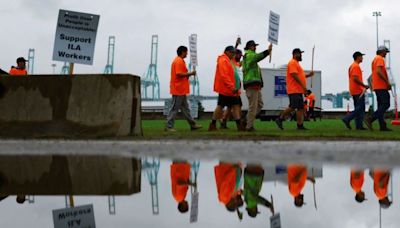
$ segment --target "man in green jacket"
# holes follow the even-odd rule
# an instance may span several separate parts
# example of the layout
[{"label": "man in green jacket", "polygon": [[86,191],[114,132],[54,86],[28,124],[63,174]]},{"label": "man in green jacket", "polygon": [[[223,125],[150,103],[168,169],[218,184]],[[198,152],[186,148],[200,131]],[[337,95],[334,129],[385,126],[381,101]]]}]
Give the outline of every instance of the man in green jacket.
[{"label": "man in green jacket", "polygon": [[243,58],[243,80],[244,90],[246,90],[246,95],[248,99],[249,107],[248,106],[247,120],[246,131],[255,131],[254,127],[254,123],[256,115],[260,112],[263,106],[263,102],[262,97],[261,90],[263,86],[263,82],[260,68],[258,63],[265,58],[271,53],[272,49],[272,44],[269,45],[268,49],[260,53],[256,53],[256,46],[259,46],[252,39],[246,43],[245,49],[245,54]]},{"label": "man in green jacket", "polygon": [[260,196],[260,194],[262,187],[264,176],[264,169],[259,165],[252,164],[248,164],[245,169],[244,174],[244,192],[243,192],[246,205],[246,209],[250,217],[256,217],[259,212],[258,209],[258,205],[264,206],[270,209],[271,213],[274,214],[274,207],[271,199],[271,202]]}]

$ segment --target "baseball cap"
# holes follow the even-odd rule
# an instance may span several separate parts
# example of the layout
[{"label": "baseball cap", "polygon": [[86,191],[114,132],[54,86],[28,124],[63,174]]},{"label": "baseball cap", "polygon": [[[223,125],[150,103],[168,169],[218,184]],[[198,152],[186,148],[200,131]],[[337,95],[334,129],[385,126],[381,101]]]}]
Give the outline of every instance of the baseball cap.
[{"label": "baseball cap", "polygon": [[303,51],[299,48],[295,48],[294,50],[293,48],[292,54],[300,54],[305,52]]},{"label": "baseball cap", "polygon": [[22,62],[27,62],[27,61],[24,57],[21,57],[17,58],[17,62],[16,60],[17,63]]},{"label": "baseball cap", "polygon": [[256,41],[253,40],[251,40],[247,42],[245,48],[243,49],[247,50],[251,47],[260,45],[254,42]]},{"label": "baseball cap", "polygon": [[390,51],[386,46],[382,45],[378,47],[377,51],[383,51],[390,52]]},{"label": "baseball cap", "polygon": [[237,50],[232,46],[228,46],[225,48],[225,52],[234,52]]},{"label": "baseball cap", "polygon": [[366,55],[358,51],[356,51],[353,55],[353,59],[355,59],[359,56],[363,56]]}]

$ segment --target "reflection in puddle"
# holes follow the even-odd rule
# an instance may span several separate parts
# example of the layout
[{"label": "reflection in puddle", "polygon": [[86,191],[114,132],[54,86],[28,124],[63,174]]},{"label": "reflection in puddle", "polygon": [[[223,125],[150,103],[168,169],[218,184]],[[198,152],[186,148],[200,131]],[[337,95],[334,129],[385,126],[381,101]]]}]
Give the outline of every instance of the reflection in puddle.
[{"label": "reflection in puddle", "polygon": [[[64,206],[62,196],[37,196],[40,195],[75,195],[75,205],[93,204],[97,227],[187,227],[192,219],[194,227],[254,227],[269,226],[271,215],[279,215],[281,227],[363,227],[379,227],[379,218],[382,218],[382,227],[397,227],[398,221],[399,207],[394,199],[393,189],[397,190],[399,185],[396,179],[399,170],[379,167],[365,168],[337,166],[290,164],[259,164],[255,163],[219,161],[161,160],[157,158],[145,158],[141,159],[86,156],[74,156],[70,157],[50,156],[14,157],[10,156],[0,159],[1,188],[0,192],[3,196],[20,194],[36,196],[34,204],[17,205],[14,197],[5,198],[0,204],[0,210],[6,219],[17,213],[22,218],[11,227],[26,227],[35,217],[34,227],[52,227],[51,212]],[[115,195],[116,214],[112,216],[108,215],[107,195]],[[7,219],[0,221],[1,227],[7,227]],[[93,197],[78,195],[98,195]],[[193,217],[197,215],[197,222]],[[197,210],[196,215],[192,213]]]},{"label": "reflection in puddle", "polygon": [[92,156],[31,156],[2,156],[0,160],[0,195],[7,195],[19,194],[28,195],[64,195],[68,194],[79,195],[107,195],[111,194],[118,195],[129,195],[135,193],[140,192],[141,165],[140,160],[120,157]]}]

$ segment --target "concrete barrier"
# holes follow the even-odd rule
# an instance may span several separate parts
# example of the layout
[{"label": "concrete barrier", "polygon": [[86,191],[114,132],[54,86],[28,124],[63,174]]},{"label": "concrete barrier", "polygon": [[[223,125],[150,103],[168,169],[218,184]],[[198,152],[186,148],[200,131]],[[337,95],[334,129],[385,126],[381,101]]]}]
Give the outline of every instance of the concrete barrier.
[{"label": "concrete barrier", "polygon": [[0,76],[0,83],[5,88],[0,100],[0,137],[25,138],[32,138],[55,137],[78,138],[86,137],[94,138],[138,135],[142,135],[140,108],[140,77],[127,74],[115,74],[113,75],[41,75],[19,76]]}]

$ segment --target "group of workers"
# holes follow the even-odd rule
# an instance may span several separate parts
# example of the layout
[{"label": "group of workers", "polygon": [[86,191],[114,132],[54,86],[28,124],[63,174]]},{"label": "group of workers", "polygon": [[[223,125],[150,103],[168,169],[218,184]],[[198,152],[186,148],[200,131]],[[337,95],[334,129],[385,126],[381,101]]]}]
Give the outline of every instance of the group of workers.
[{"label": "group of workers", "polygon": [[[208,131],[217,131],[217,121],[221,120],[221,128],[227,128],[226,121],[231,115],[239,131],[255,131],[254,122],[264,105],[261,91],[263,87],[263,81],[260,68],[257,64],[272,53],[272,44],[264,51],[257,53],[256,49],[258,45],[255,41],[251,40],[246,43],[244,54],[237,48],[241,42],[239,37],[235,46],[227,46],[222,54],[218,56],[214,81],[214,90],[218,95],[218,99]],[[363,121],[371,131],[373,122],[378,120],[381,131],[391,131],[384,119],[384,115],[390,106],[390,91],[392,90],[386,67],[385,58],[389,50],[386,46],[379,46],[372,64],[372,76],[369,85],[364,83],[362,71],[360,65],[363,61],[364,54],[358,51],[353,54],[354,61],[348,69],[349,91],[354,101],[354,111],[345,116],[342,120],[348,129],[352,129],[350,123],[354,118],[356,130],[366,130]],[[315,75],[313,71],[306,74],[300,64],[303,51],[296,47],[292,52],[292,58],[287,65],[286,76],[286,88],[289,99],[289,107],[282,112],[275,121],[279,129],[283,129],[283,121],[295,111],[298,130],[307,130],[303,124],[303,119],[315,119],[314,111],[315,101],[315,96],[307,87],[307,78]],[[172,64],[171,69],[170,92],[172,96],[172,101],[167,120],[166,131],[174,132],[174,120],[180,110],[189,123],[192,131],[203,127],[196,123],[190,113],[189,105],[186,96],[190,93],[189,78],[196,75],[196,70],[189,72],[184,61],[188,54],[188,49],[184,45],[177,48],[177,55]],[[376,111],[370,116],[365,117],[365,94],[370,87],[376,94],[378,106]],[[16,67],[12,66],[9,72],[10,75],[27,75],[25,58],[19,56]],[[243,86],[249,105],[245,121],[242,121],[241,114],[242,101],[240,95]]]},{"label": "group of workers", "polygon": [[[345,116],[342,120],[347,128],[351,129],[350,121],[355,119],[356,130],[367,130],[363,125],[363,120],[368,128],[372,131],[372,123],[377,119],[380,127],[380,131],[393,131],[388,128],[383,116],[390,106],[390,95],[389,93],[392,89],[386,67],[385,58],[389,50],[386,46],[379,46],[377,50],[376,55],[372,62],[372,75],[370,85],[363,83],[363,74],[360,65],[363,61],[364,54],[358,51],[353,54],[354,61],[349,68],[348,74],[349,76],[349,91],[353,98],[354,106],[355,107],[354,111]],[[365,93],[371,86],[377,97],[378,108],[372,115],[365,118]]]},{"label": "group of workers", "polygon": [[[244,56],[237,47],[240,43],[239,37],[235,46],[227,46],[222,54],[218,56],[214,81],[214,90],[218,95],[217,106],[214,111],[208,131],[217,131],[217,121],[221,120],[221,129],[226,128],[226,120],[231,114],[239,131],[255,131],[254,121],[264,105],[261,91],[263,87],[263,81],[260,68],[257,64],[272,53],[272,44],[264,51],[257,53],[256,49],[258,45],[255,41],[251,40],[246,43]],[[356,119],[356,130],[367,130],[363,126],[363,120],[371,131],[374,120],[379,120],[380,131],[392,131],[387,126],[384,119],[384,114],[390,106],[390,96],[388,91],[392,89],[386,69],[385,57],[389,50],[384,46],[380,46],[377,51],[377,55],[372,63],[372,88],[377,97],[378,108],[373,114],[364,119],[365,107],[365,94],[369,86],[364,84],[360,65],[364,54],[358,51],[353,54],[354,61],[349,68],[349,75],[350,93],[353,97],[355,110],[346,116],[342,120],[347,128],[351,129],[350,120]],[[289,106],[276,118],[275,122],[279,129],[283,130],[283,121],[296,112],[297,130],[307,130],[303,123],[304,117],[315,119],[314,110],[315,106],[315,95],[307,87],[307,77],[314,77],[314,72],[305,73],[301,65],[303,51],[296,47],[292,52],[292,58],[287,65],[286,76],[286,88],[289,100]],[[182,46],[177,50],[178,55],[172,63],[170,89],[172,96],[172,103],[167,120],[166,131],[174,131],[174,120],[180,108],[189,123],[193,131],[202,127],[196,123],[190,113],[186,96],[189,92],[189,76],[196,76],[196,71],[188,72],[184,59],[188,51],[186,47]],[[241,109],[242,103],[240,95],[243,86],[249,105],[245,121],[241,121]],[[241,76],[243,81],[242,86]]]},{"label": "group of workers", "polygon": [[[390,171],[385,169],[371,169],[369,174],[373,181],[373,189],[376,196],[381,207],[386,209],[390,207],[392,203],[388,196],[388,190],[389,182],[391,175]],[[366,200],[365,193],[362,189],[363,189],[364,179],[364,170],[360,169],[352,169],[350,177],[350,183],[353,190],[356,194],[355,196],[355,200],[360,203]]]},{"label": "group of workers", "polygon": [[[232,212],[237,212],[242,219],[241,207],[245,206],[248,216],[254,218],[260,213],[258,207],[259,205],[268,208],[273,215],[275,212],[272,195],[270,201],[260,195],[264,179],[264,169],[261,165],[253,164],[248,164],[244,167],[241,163],[232,163],[220,161],[214,168],[215,180],[219,202],[224,205],[227,211]],[[189,205],[186,199],[187,192],[190,186],[197,188],[197,183],[191,180],[191,164],[186,161],[174,161],[170,168],[171,172],[172,194],[178,205],[179,212],[184,213],[189,210]],[[290,165],[280,167],[281,171],[287,173],[287,178],[284,180],[287,184],[289,193],[293,198],[295,207],[301,207],[305,204],[304,199],[303,190],[306,184],[307,180],[315,184],[316,181],[313,173],[309,173],[307,166],[300,164],[288,164]],[[370,174],[373,181],[373,189],[379,203],[382,208],[389,208],[392,203],[388,196],[388,187],[391,174],[389,170],[379,169],[371,169]],[[366,198],[363,190],[364,178],[364,170],[360,169],[352,169],[350,173],[350,185],[356,194],[354,199],[361,204]]]},{"label": "group of workers", "polygon": [[[259,214],[258,205],[265,206],[274,214],[275,214],[272,196],[270,201],[261,196],[260,194],[264,180],[264,169],[261,165],[251,164],[246,165],[243,173],[243,165],[239,163],[220,162],[214,169],[215,178],[219,202],[223,204],[228,211],[242,213],[238,210],[246,203],[246,210],[249,216],[254,218]],[[178,205],[179,212],[184,213],[189,210],[189,206],[186,197],[189,186],[197,187],[197,183],[190,181],[191,169],[191,164],[185,161],[173,161],[170,168],[171,174],[172,194]],[[314,177],[309,176],[306,165],[292,164],[286,167],[287,171],[287,180],[289,193],[294,199],[294,204],[298,207],[304,206],[304,198],[302,191],[308,179],[315,184]],[[244,181],[242,190],[242,178]]]}]

